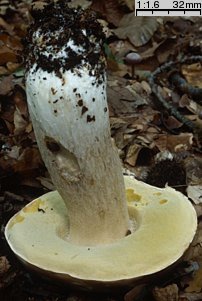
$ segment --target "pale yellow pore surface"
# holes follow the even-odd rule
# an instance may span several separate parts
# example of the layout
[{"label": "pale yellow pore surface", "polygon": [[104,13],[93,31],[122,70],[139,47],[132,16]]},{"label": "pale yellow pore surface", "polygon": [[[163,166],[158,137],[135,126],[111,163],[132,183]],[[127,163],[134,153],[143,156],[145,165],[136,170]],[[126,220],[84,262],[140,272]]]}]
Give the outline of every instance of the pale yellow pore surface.
[{"label": "pale yellow pore surface", "polygon": [[125,180],[126,192],[131,220],[136,218],[137,229],[132,234],[125,237],[112,244],[92,247],[73,245],[68,242],[68,222],[66,212],[66,207],[57,192],[51,192],[34,201],[22,210],[9,221],[6,228],[6,237],[10,246],[15,253],[25,261],[41,269],[69,275],[75,278],[102,281],[114,281],[122,279],[132,279],[159,271],[168,266],[180,258],[191,242],[195,233],[197,225],[196,213],[188,199],[180,193],[170,188],[162,189],[152,187],[127,176]]}]

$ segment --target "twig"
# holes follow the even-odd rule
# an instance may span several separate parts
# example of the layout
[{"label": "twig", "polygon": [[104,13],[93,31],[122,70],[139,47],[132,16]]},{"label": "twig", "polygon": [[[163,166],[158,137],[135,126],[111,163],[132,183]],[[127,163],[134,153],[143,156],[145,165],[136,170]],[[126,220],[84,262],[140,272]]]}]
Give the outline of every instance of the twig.
[{"label": "twig", "polygon": [[191,85],[176,71],[171,74],[169,79],[174,86],[181,92],[184,94],[187,94],[191,96],[196,103],[202,104],[202,89],[200,88],[195,87]]},{"label": "twig", "polygon": [[176,61],[171,61],[167,63],[166,63],[159,67],[150,75],[149,79],[149,83],[151,87],[153,93],[158,99],[164,107],[165,108],[171,112],[171,114],[188,127],[193,130],[195,126],[192,121],[191,121],[185,117],[173,106],[165,100],[159,92],[158,89],[158,84],[156,84],[156,80],[158,75],[164,72],[167,72],[171,70],[171,68],[175,68],[176,70],[176,65],[187,63],[191,63],[199,61],[201,62],[202,60],[202,55],[197,55],[199,56],[193,56],[187,57],[187,56],[182,59],[180,59]]}]

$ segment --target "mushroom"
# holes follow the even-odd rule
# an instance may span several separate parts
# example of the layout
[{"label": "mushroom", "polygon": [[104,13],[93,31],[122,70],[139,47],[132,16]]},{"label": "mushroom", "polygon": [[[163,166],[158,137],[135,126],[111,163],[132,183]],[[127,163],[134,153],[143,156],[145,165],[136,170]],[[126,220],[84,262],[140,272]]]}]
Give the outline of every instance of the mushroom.
[{"label": "mushroom", "polygon": [[47,5],[44,12],[35,14],[35,22],[29,30],[27,45],[27,64],[26,87],[29,110],[40,151],[57,190],[43,195],[26,206],[8,221],[5,231],[5,236],[12,250],[24,264],[45,276],[76,285],[83,288],[92,289],[99,285],[106,287],[131,286],[145,276],[152,275],[175,263],[183,254],[191,242],[196,231],[197,221],[195,210],[185,196],[171,188],[160,189],[135,180],[131,175],[123,177],[121,164],[116,149],[111,140],[106,94],[106,81],[105,60],[102,49],[103,37],[102,30],[93,13],[87,10],[69,8],[67,1],[61,0]]},{"label": "mushroom", "polygon": [[131,66],[131,78],[134,79],[135,73],[135,66],[141,62],[142,60],[142,58],[138,53],[134,52],[130,52],[126,54],[124,60],[126,64]]}]

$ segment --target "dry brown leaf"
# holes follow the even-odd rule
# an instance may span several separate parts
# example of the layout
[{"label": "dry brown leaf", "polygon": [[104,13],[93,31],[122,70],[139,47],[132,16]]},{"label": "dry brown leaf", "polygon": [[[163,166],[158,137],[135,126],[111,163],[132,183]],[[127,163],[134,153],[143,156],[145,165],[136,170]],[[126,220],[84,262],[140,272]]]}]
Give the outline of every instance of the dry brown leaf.
[{"label": "dry brown leaf", "polygon": [[123,16],[123,13],[117,1],[118,0],[107,0],[109,1],[103,0],[93,0],[91,8],[96,11],[100,13],[106,18],[108,22],[113,24],[117,27],[120,21]]},{"label": "dry brown leaf", "polygon": [[18,159],[10,158],[8,153],[3,156],[0,157],[0,172],[1,176],[8,175],[8,173],[18,173],[22,175],[31,172],[33,177],[33,171],[38,169],[42,167],[43,165],[42,159],[38,149],[33,147],[27,147],[25,148],[20,150],[21,152],[19,155]]},{"label": "dry brown leaf", "polygon": [[148,95],[150,95],[152,92],[150,85],[148,84],[149,83],[143,80],[141,83],[141,85],[143,89],[146,93]]},{"label": "dry brown leaf", "polygon": [[194,292],[199,292],[197,293],[201,292],[202,288],[202,267],[201,267],[194,273],[193,278],[189,283],[189,285],[185,290],[185,292],[189,293]]},{"label": "dry brown leaf", "polygon": [[[108,96],[108,103],[111,114],[116,115],[124,114],[125,113],[130,114],[135,112],[137,107],[143,105],[147,103],[145,99],[141,94],[137,93],[130,82],[123,78],[117,77],[112,77],[112,76],[108,78],[107,94]],[[144,91],[140,83],[139,85],[140,87],[142,91]]]},{"label": "dry brown leaf", "polygon": [[10,267],[10,265],[6,257],[5,256],[1,256],[0,259],[0,277],[8,271]]},{"label": "dry brown leaf", "polygon": [[9,158],[16,159],[16,161],[19,157],[20,151],[20,147],[16,145],[15,145],[13,146],[12,146],[10,151],[8,153],[7,151],[7,155]]},{"label": "dry brown leaf", "polygon": [[127,123],[124,119],[117,117],[111,117],[110,120],[111,128],[114,129],[118,129],[122,127],[124,125],[128,126],[127,125]]},{"label": "dry brown leaf", "polygon": [[32,9],[35,10],[41,10],[45,8],[45,7],[48,3],[44,1],[40,1],[36,0],[37,1],[33,1],[32,5]]},{"label": "dry brown leaf", "polygon": [[24,132],[26,128],[28,123],[27,122],[23,116],[20,112],[18,108],[17,107],[14,113],[14,127],[15,125],[14,134],[16,135],[23,134],[23,132]]},{"label": "dry brown leaf", "polygon": [[163,288],[155,287],[152,292],[155,300],[158,301],[178,301],[178,294],[179,290],[177,285],[176,284],[172,284]]},{"label": "dry brown leaf", "polygon": [[2,16],[7,15],[5,14],[9,11],[8,10],[10,11],[15,10],[15,7],[13,2],[9,0],[3,0],[5,1],[0,1],[2,2],[0,6],[0,15]]},{"label": "dry brown leaf", "polygon": [[186,151],[190,150],[191,147],[193,143],[193,134],[191,133],[182,133],[178,135],[170,135],[164,134],[157,136],[156,140],[155,138],[155,143],[159,150],[162,151],[168,150],[171,152],[175,152]]},{"label": "dry brown leaf", "polygon": [[136,164],[136,160],[137,162],[138,155],[140,151],[143,147],[141,145],[135,144],[133,144],[129,146],[126,157],[125,162],[126,163],[127,163],[132,166],[135,166]]},{"label": "dry brown leaf", "polygon": [[185,78],[186,78],[187,82],[193,86],[195,86],[201,88],[202,88],[202,67],[201,63],[193,63],[195,64],[187,65],[183,65],[182,68],[182,73]]},{"label": "dry brown leaf", "polygon": [[190,99],[187,94],[183,94],[181,98],[179,100],[179,107],[183,108],[187,108],[188,110],[194,114],[195,114],[199,116],[202,114],[202,106],[198,103]]},{"label": "dry brown leaf", "polygon": [[163,122],[167,129],[168,129],[170,130],[179,128],[184,124],[181,122],[173,116],[168,116],[167,118],[163,118]]},{"label": "dry brown leaf", "polygon": [[23,91],[18,88],[18,90],[16,90],[14,95],[13,98],[16,108],[14,114],[14,127],[15,125],[14,134],[16,135],[23,134],[26,130],[27,134],[30,130],[30,124],[28,110],[27,104],[25,100],[25,98],[24,91]]},{"label": "dry brown leaf", "polygon": [[[196,261],[201,267],[202,263],[202,223],[199,218],[199,221],[196,233],[192,242],[190,246],[186,252],[184,258],[185,261]],[[185,278],[185,283],[187,286],[187,282]],[[197,206],[201,206],[202,205],[197,205]],[[196,205],[194,206],[196,209]],[[188,282],[190,280],[189,278]],[[199,212],[199,209],[198,210]]]},{"label": "dry brown leaf", "polygon": [[14,51],[8,47],[4,45],[0,47],[0,65],[4,65],[5,64],[8,62],[10,62],[17,63],[18,61],[17,57]]},{"label": "dry brown leaf", "polygon": [[200,204],[196,205],[194,205],[195,210],[197,214],[197,217],[200,218],[202,217],[202,205]]},{"label": "dry brown leaf", "polygon": [[159,47],[156,48],[154,53],[156,56],[160,64],[164,64],[162,63],[166,62],[170,55],[172,55],[176,50],[176,45],[177,43],[176,38],[169,38],[167,39],[161,43],[160,43]]},{"label": "dry brown leaf", "polygon": [[37,177],[37,179],[41,184],[41,185],[49,190],[55,190],[55,187],[51,179],[46,177],[44,177],[40,176],[42,177]]},{"label": "dry brown leaf", "polygon": [[133,45],[137,47],[144,45],[151,39],[154,33],[157,29],[158,28],[158,24],[156,18],[150,17],[141,17],[141,16],[137,18],[134,13],[132,13],[124,15],[119,24],[118,28],[114,30],[114,33],[121,39],[126,39],[128,38]]},{"label": "dry brown leaf", "polygon": [[0,76],[4,75],[8,75],[10,73],[8,69],[6,67],[0,66]]},{"label": "dry brown leaf", "polygon": [[[132,301],[136,300],[137,297],[138,298],[145,287],[145,284],[141,284],[139,285],[135,285],[135,287],[125,294],[124,299],[124,301]],[[126,174],[131,175],[131,173],[129,172],[131,171],[126,171]],[[132,174],[133,177],[135,175],[133,174]]]},{"label": "dry brown leaf", "polygon": [[131,84],[130,84],[126,86],[126,90],[127,89],[131,92],[134,97],[134,100],[137,107],[145,105],[149,104],[148,103],[147,98],[148,100],[148,96],[145,90],[141,84],[142,83],[136,82]]},{"label": "dry brown leaf", "polygon": [[147,47],[145,51],[145,49],[140,53],[142,58],[142,60],[151,59],[155,54],[156,49],[158,49],[162,42],[158,43],[160,42],[153,41],[152,44],[153,45],[148,48]]},{"label": "dry brown leaf", "polygon": [[11,49],[16,50],[22,50],[23,47],[19,39],[15,37],[9,35],[5,33],[1,33],[3,34],[0,34],[0,38],[1,44],[6,46]]},{"label": "dry brown leaf", "polygon": [[202,203],[202,185],[189,185],[187,188],[187,194],[190,199],[196,204],[198,204]]},{"label": "dry brown leaf", "polygon": [[7,23],[4,19],[0,17],[0,28],[1,26],[4,30],[5,29],[6,32],[10,35],[11,35],[11,36],[15,34],[13,30],[14,29],[14,25],[11,25]]},{"label": "dry brown leaf", "polygon": [[76,8],[80,6],[81,7],[84,9],[87,9],[92,3],[92,1],[88,0],[74,0],[68,4],[70,6],[68,7]]},{"label": "dry brown leaf", "polygon": [[134,11],[135,7],[135,1],[133,0],[118,0],[119,4],[121,5],[125,5],[132,11]]},{"label": "dry brown leaf", "polygon": [[[124,134],[125,130],[124,128],[120,129],[115,133],[114,137],[115,143],[117,147],[120,151],[124,149],[128,144],[130,144],[133,139],[133,135],[128,135]],[[125,152],[120,154],[122,155],[123,158],[123,154],[125,158],[125,156]]]},{"label": "dry brown leaf", "polygon": [[13,75],[9,75],[9,76],[4,77],[2,81],[0,83],[0,95],[7,95],[13,90],[14,86],[13,79],[14,79]]},{"label": "dry brown leaf", "polygon": [[21,66],[19,65],[21,64],[17,63],[8,62],[6,65],[7,68],[10,73],[17,71],[15,70],[17,69]]},{"label": "dry brown leaf", "polygon": [[17,92],[16,90],[14,97],[13,96],[15,104],[20,113],[25,117],[23,118],[28,118],[28,109],[27,104],[25,98],[24,91],[18,90]]},{"label": "dry brown leaf", "polygon": [[188,157],[184,162],[186,168],[187,180],[187,184],[190,185],[202,185],[202,158],[199,156],[194,156],[196,157],[190,156],[192,157]]},{"label": "dry brown leaf", "polygon": [[179,301],[201,301],[202,299],[202,293],[184,293],[180,294],[180,296]]},{"label": "dry brown leaf", "polygon": [[19,157],[15,165],[14,167],[13,165],[14,172],[22,173],[26,171],[32,170],[40,168],[43,164],[42,161],[41,156],[38,149],[36,148],[32,148],[28,147],[24,149],[22,153]]},{"label": "dry brown leaf", "polygon": [[135,1],[133,0],[123,0],[128,7],[129,9],[133,11],[135,8]]},{"label": "dry brown leaf", "polygon": [[29,134],[32,132],[33,134],[33,127],[31,122],[28,122],[28,123],[26,127],[25,132]]}]

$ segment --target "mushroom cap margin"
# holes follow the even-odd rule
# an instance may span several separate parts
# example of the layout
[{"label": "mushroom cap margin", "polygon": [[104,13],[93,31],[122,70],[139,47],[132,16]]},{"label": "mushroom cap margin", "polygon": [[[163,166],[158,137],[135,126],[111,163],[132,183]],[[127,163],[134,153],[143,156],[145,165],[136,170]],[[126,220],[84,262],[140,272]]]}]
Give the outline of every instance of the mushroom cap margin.
[{"label": "mushroom cap margin", "polygon": [[131,234],[111,244],[95,246],[84,246],[74,245],[67,241],[68,219],[66,213],[66,208],[59,194],[55,191],[46,194],[28,204],[18,213],[11,218],[6,227],[5,234],[8,243],[13,251],[23,263],[48,277],[55,279],[91,290],[98,285],[110,287],[129,285],[138,282],[144,276],[149,276],[161,271],[174,264],[184,253],[193,239],[197,226],[197,217],[194,208],[185,196],[169,187],[163,189],[154,187],[136,180],[129,176],[124,176],[131,222],[136,221],[136,230]]}]

